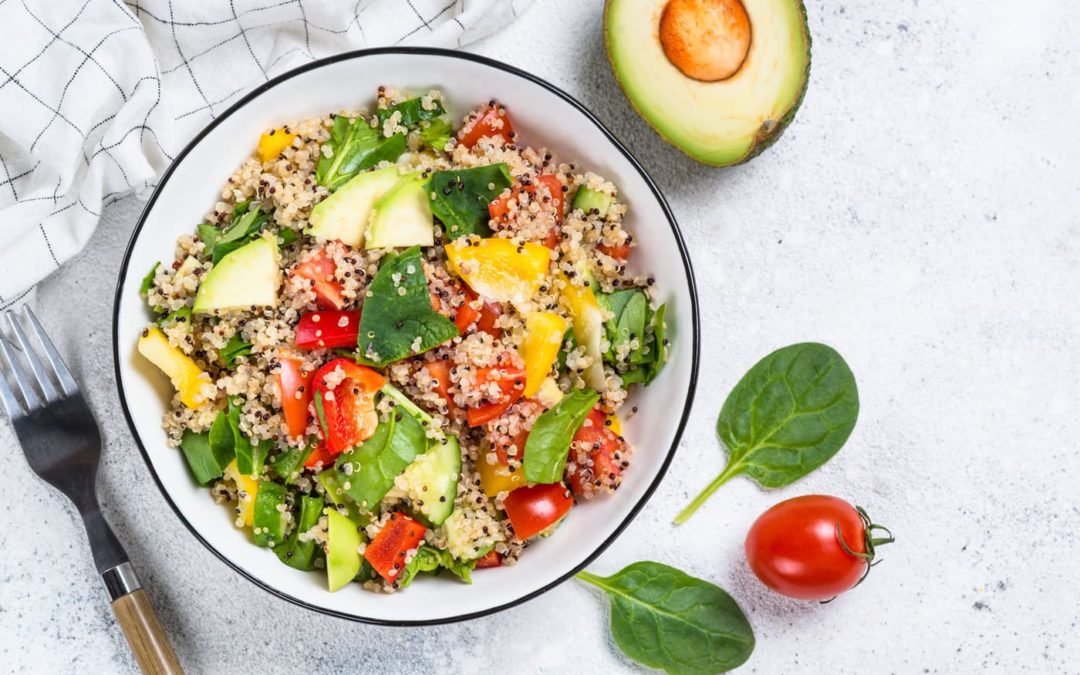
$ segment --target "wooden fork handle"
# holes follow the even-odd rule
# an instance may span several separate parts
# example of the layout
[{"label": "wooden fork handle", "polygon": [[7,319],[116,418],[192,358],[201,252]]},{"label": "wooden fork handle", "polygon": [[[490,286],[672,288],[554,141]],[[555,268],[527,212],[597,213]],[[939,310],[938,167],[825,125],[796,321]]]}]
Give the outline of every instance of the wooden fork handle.
[{"label": "wooden fork handle", "polygon": [[183,675],[183,671],[148,597],[129,562],[125,561],[108,569],[101,575],[112,600],[112,609],[141,670],[144,675]]}]

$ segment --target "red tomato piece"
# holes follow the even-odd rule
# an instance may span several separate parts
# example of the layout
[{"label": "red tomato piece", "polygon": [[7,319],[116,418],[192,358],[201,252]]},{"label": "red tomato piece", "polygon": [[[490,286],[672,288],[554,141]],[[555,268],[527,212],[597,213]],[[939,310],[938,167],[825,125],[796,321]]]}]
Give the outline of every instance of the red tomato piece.
[{"label": "red tomato piece", "polygon": [[[574,437],[570,452],[570,459],[576,463],[575,472],[568,477],[574,494],[588,496],[607,487],[612,489],[619,484],[623,470],[622,463],[626,449],[624,440],[606,426],[606,416],[600,408],[596,407],[589,414],[586,424],[579,428]],[[581,454],[587,455],[591,465],[583,465],[576,460]],[[597,485],[595,481],[601,481],[601,485]]]},{"label": "red tomato piece", "polygon": [[334,455],[330,453],[325,444],[320,442],[306,459],[304,464],[305,468],[318,468],[320,471],[332,465],[334,461]]},{"label": "red tomato piece", "polygon": [[462,291],[465,297],[454,318],[455,324],[463,334],[475,323],[479,331],[487,333],[495,338],[501,338],[502,330],[495,325],[502,312],[502,308],[498,303],[483,301],[479,309],[473,306],[479,296],[470,288],[466,287]]},{"label": "red tomato piece", "polygon": [[552,174],[543,174],[537,177],[537,184],[545,186],[548,190],[552,204],[556,212],[558,220],[561,220],[564,213],[564,208],[565,194],[563,190],[563,186],[556,175]]},{"label": "red tomato piece", "polygon": [[479,369],[476,379],[479,385],[485,385],[493,382],[497,383],[500,394],[498,399],[467,409],[466,416],[468,425],[472,427],[480,426],[500,416],[515,402],[520,398],[524,390],[525,382],[525,374],[523,369],[513,366],[498,366]]},{"label": "red tomato piece", "polygon": [[459,331],[464,334],[480,317],[481,312],[473,306],[473,302],[477,299],[477,295],[470,288],[464,291],[465,298],[462,304],[458,307],[454,318],[454,322]]},{"label": "red tomato piece", "polygon": [[280,366],[276,374],[276,378],[281,398],[283,416],[285,420],[288,435],[294,438],[302,436],[306,433],[310,418],[309,406],[312,398],[312,373],[306,373],[300,369],[303,360],[293,357],[283,357],[279,359]]},{"label": "red tomato piece", "polygon": [[321,252],[297,266],[294,273],[302,278],[310,280],[320,308],[327,309],[342,309],[346,303],[343,294],[343,286],[335,278],[337,268],[335,262],[324,253]]},{"label": "red tomato piece", "polygon": [[299,349],[311,349],[345,347],[353,347],[357,345],[361,312],[357,310],[319,310],[301,315],[297,328],[295,344]]},{"label": "red tomato piece", "polygon": [[574,503],[573,497],[562,483],[542,484],[514,489],[505,499],[504,506],[513,527],[515,535],[518,539],[525,540],[542,532],[565,516]]},{"label": "red tomato piece", "polygon": [[504,106],[496,104],[486,106],[478,110],[472,118],[459,132],[459,142],[467,148],[472,148],[482,137],[501,137],[508,143],[513,137],[513,126]]},{"label": "red tomato piece", "polygon": [[440,396],[447,401],[449,412],[453,415],[459,414],[460,408],[455,402],[452,394],[450,390],[451,383],[450,376],[450,364],[448,361],[439,360],[425,363],[424,367],[430,377],[437,382],[435,389]]},{"label": "red tomato piece", "polygon": [[549,192],[551,202],[556,212],[556,226],[545,236],[542,243],[549,248],[554,249],[558,241],[558,225],[562,218],[564,213],[565,194],[561,183],[555,174],[544,174],[537,177],[536,182],[523,188],[517,185],[513,186],[509,195],[501,196],[489,203],[488,207],[490,219],[503,220],[508,217],[510,210],[509,206],[510,200],[516,200],[523,190],[531,195],[535,193],[538,185],[543,185]]},{"label": "red tomato piece", "polygon": [[[780,502],[763,513],[750,528],[744,546],[748,562],[755,575],[768,587],[786,596],[807,600],[827,600],[856,586],[867,574],[874,559],[875,546],[892,542],[893,538],[886,528],[871,522],[865,512],[836,497],[820,495],[807,495]],[[880,538],[873,537],[874,530],[884,530],[889,536]]]},{"label": "red tomato piece", "polygon": [[601,252],[611,257],[623,262],[627,261],[630,255],[631,249],[629,243],[625,243],[617,246],[610,246],[602,244],[598,245],[597,249]]},{"label": "red tomato piece", "polygon": [[500,567],[502,564],[502,556],[493,549],[483,556],[477,559],[475,567],[477,569],[482,569]]},{"label": "red tomato piece", "polygon": [[376,536],[365,548],[364,557],[383,578],[392,583],[397,577],[405,566],[405,559],[408,551],[419,547],[427,530],[424,526],[402,513],[398,512],[393,514]]},{"label": "red tomato piece", "polygon": [[498,319],[502,314],[502,309],[501,305],[495,302],[490,302],[485,300],[482,305],[477,323],[477,330],[487,333],[495,338],[501,338],[502,334],[502,329],[498,327],[496,323]]},{"label": "red tomato piece", "polygon": [[[386,383],[386,379],[373,369],[359,365],[350,359],[340,358],[327,363],[315,374],[312,384],[315,391],[321,398],[325,422],[324,441],[329,452],[335,456],[361,443],[373,434],[378,423],[378,417],[374,409],[374,394]],[[332,387],[328,386],[326,381],[340,367],[346,377]]]}]

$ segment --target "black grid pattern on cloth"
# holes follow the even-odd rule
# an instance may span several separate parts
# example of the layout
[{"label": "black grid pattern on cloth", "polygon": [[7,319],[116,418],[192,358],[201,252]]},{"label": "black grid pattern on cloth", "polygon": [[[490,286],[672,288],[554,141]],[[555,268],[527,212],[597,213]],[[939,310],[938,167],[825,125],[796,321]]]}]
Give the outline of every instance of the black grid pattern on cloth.
[{"label": "black grid pattern on cloth", "polygon": [[533,0],[61,0],[45,3],[34,0],[0,0],[0,40],[19,47],[0,50],[0,111],[20,116],[19,128],[0,128],[0,224],[19,245],[0,252],[0,310],[19,301],[30,287],[81,249],[106,204],[154,181],[187,139],[252,87],[289,68],[345,50],[404,43],[461,46],[514,19]]}]

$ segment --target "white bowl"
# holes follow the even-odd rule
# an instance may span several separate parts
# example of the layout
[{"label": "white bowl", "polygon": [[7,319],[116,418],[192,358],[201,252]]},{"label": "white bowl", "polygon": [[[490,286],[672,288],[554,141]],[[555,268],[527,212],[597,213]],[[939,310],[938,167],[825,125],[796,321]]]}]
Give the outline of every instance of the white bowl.
[{"label": "white bowl", "polygon": [[[280,76],[251,92],[197,135],[165,173],[136,226],[121,266],[114,309],[114,351],[118,387],[123,409],[151,473],[178,516],[204,545],[243,576],[278,596],[314,610],[359,621],[396,625],[439,623],[467,619],[507,608],[552,588],[587,565],[612,542],[646,502],[671,462],[690,410],[697,375],[699,342],[696,292],[688,254],[669,208],[645,170],[594,116],[569,95],[534,76],[498,62],[465,53],[441,50],[392,48],[351,52],[313,63]],[[218,505],[192,480],[180,451],[168,448],[160,422],[172,392],[170,383],[134,351],[137,337],[150,316],[137,290],[141,279],[156,261],[172,259],[175,237],[193,232],[229,175],[250,153],[260,131],[280,123],[350,107],[369,106],[380,83],[415,91],[441,88],[456,119],[471,107],[495,97],[506,104],[525,143],[551,147],[557,155],[614,181],[630,208],[626,224],[638,241],[632,264],[654,275],[662,302],[667,302],[671,360],[652,386],[635,391],[630,401],[640,412],[626,421],[624,433],[636,451],[619,493],[577,505],[555,535],[531,545],[517,565],[476,572],[472,586],[444,578],[421,578],[402,593],[378,596],[353,585],[330,594],[323,572],[301,572],[280,563],[272,551],[255,546],[244,531],[234,528],[229,511]]]}]

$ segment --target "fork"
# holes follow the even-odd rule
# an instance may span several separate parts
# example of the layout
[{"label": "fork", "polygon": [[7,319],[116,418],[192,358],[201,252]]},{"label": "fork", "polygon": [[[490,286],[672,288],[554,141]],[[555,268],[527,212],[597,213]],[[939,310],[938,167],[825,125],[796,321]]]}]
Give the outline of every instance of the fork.
[{"label": "fork", "polygon": [[[30,308],[24,305],[23,315],[44,351],[44,359],[33,349],[14,312],[9,310],[4,314],[30,372],[17,359],[12,346],[0,332],[0,355],[9,372],[8,378],[0,371],[0,403],[10,418],[29,465],[36,474],[68,497],[77,508],[83,520],[97,569],[110,596],[113,611],[143,673],[182,674],[182,669],[124,550],[101,513],[95,485],[101,449],[101,437],[92,413],[71,374]],[[15,388],[21,395],[21,401],[15,395]]]}]

